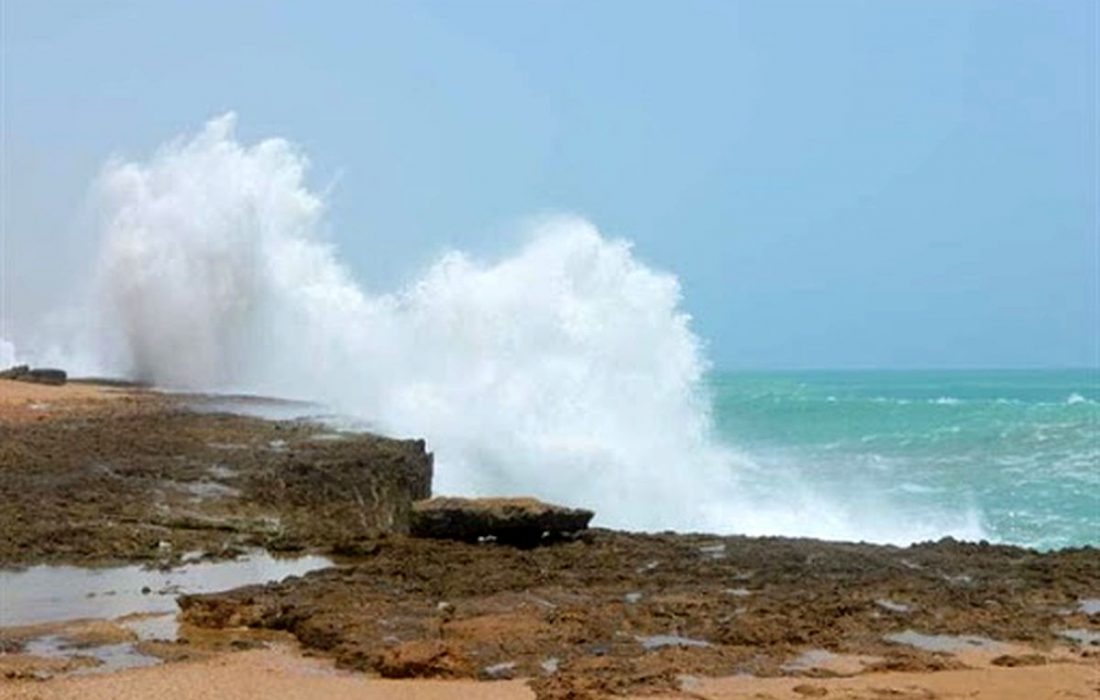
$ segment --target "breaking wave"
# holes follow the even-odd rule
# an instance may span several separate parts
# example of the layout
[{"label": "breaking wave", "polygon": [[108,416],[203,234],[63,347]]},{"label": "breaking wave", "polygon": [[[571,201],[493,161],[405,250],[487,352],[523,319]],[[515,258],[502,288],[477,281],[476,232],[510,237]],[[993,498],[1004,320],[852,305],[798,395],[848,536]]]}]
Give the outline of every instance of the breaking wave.
[{"label": "breaking wave", "polygon": [[370,295],[358,286],[321,234],[325,203],[303,184],[308,160],[292,144],[276,138],[245,146],[235,140],[232,113],[209,122],[198,135],[166,144],[145,162],[109,162],[95,187],[103,224],[96,294],[98,339],[95,343],[103,369],[171,387],[210,390],[246,390],[313,399],[362,418],[386,433],[425,436],[437,455],[437,491],[470,494],[526,493],[596,509],[601,524],[637,529],[680,529],[815,536],[903,541],[942,535],[981,536],[971,517],[919,527],[893,521],[885,504],[879,513],[847,509],[791,487],[779,502],[759,503],[738,488],[744,458],[714,438],[703,379],[708,364],[684,310],[676,278],[640,263],[627,241],[606,238],[590,223],[574,217],[551,218],[532,226],[520,251],[491,263],[458,252],[446,254],[409,286],[389,294]]}]

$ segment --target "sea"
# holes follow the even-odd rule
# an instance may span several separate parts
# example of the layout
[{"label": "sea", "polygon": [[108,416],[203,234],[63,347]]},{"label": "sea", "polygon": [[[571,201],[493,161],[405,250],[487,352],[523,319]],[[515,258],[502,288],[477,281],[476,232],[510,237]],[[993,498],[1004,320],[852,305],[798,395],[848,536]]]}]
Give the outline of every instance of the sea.
[{"label": "sea", "polygon": [[1042,549],[1100,545],[1100,370],[1046,370],[1042,371],[861,371],[717,372],[709,377],[715,427],[725,442],[738,446],[747,465],[744,487],[764,498],[781,498],[775,491],[796,483],[834,503],[867,500],[869,508],[891,507],[895,523],[945,513],[968,517],[977,531],[990,540]]}]

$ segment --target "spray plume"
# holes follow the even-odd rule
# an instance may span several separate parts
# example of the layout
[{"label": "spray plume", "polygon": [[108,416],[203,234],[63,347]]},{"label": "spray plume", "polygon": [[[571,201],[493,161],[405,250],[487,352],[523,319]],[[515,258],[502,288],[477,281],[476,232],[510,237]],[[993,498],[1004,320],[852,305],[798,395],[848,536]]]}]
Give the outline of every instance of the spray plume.
[{"label": "spray plume", "polygon": [[[168,143],[145,162],[111,162],[96,185],[104,222],[97,288],[100,365],[106,370],[178,388],[246,390],[318,400],[392,434],[425,436],[437,455],[437,492],[474,494],[527,494],[596,509],[601,524],[636,529],[690,529],[757,534],[791,534],[910,541],[923,534],[891,527],[890,513],[870,518],[819,500],[792,484],[782,504],[762,504],[737,488],[742,457],[712,437],[703,352],[683,310],[677,279],[640,263],[626,241],[607,239],[585,220],[561,216],[534,226],[521,250],[503,260],[485,263],[458,252],[445,255],[412,284],[391,294],[369,295],[359,287],[320,234],[324,203],[303,184],[308,161],[293,145],[276,138],[245,147],[234,139],[232,113],[209,122],[197,136]],[[973,536],[971,523],[947,531]],[[929,524],[929,534],[944,532],[944,524]]]}]

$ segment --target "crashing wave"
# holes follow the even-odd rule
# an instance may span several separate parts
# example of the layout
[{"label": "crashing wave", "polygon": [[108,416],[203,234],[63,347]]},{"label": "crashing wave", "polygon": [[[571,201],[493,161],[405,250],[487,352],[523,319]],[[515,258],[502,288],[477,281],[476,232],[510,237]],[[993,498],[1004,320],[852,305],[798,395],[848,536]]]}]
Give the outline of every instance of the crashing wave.
[{"label": "crashing wave", "polygon": [[894,522],[887,504],[875,514],[821,499],[795,486],[783,489],[783,500],[764,504],[741,488],[742,457],[714,437],[703,378],[708,366],[685,311],[677,278],[639,262],[628,241],[608,238],[583,219],[558,216],[531,227],[524,245],[509,257],[487,262],[456,251],[443,256],[410,285],[388,294],[371,295],[358,286],[321,233],[325,202],[303,184],[308,162],[296,146],[277,138],[246,146],[235,140],[233,114],[210,121],[197,136],[168,143],[146,161],[110,162],[96,185],[104,223],[97,287],[99,352],[103,368],[166,386],[208,390],[239,389],[320,400],[392,434],[425,436],[437,454],[436,489],[469,494],[524,494],[594,508],[601,524],[636,529],[681,529],[909,541],[927,536],[980,534],[970,517],[929,531]]}]

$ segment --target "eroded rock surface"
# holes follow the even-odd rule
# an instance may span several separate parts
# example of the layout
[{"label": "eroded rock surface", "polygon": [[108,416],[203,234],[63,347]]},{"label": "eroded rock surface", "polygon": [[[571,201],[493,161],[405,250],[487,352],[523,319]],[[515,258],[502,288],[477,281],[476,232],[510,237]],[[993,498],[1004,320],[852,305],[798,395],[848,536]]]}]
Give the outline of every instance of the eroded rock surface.
[{"label": "eroded rock surface", "polygon": [[356,551],[359,542],[385,532],[407,532],[412,502],[429,497],[433,461],[422,440],[392,440],[364,433],[335,435],[315,424],[299,421],[273,421],[237,415],[196,412],[175,397],[136,392],[121,394],[86,411],[67,413],[51,404],[30,412],[40,419],[0,422],[0,565],[58,561],[87,562],[152,561],[169,565],[189,550],[228,555],[259,546],[274,551]]},{"label": "eroded rock surface", "polygon": [[480,498],[476,499],[445,497],[438,497],[413,504],[410,532],[417,537],[475,542],[482,538],[492,538],[500,542],[532,546],[544,540],[553,540],[586,529],[594,514],[592,511],[571,508],[545,503],[533,498]]},{"label": "eroded rock surface", "polygon": [[[959,668],[964,664],[953,655],[893,641],[913,634],[957,636],[965,649],[976,635],[989,640],[990,656],[1014,653],[1003,643],[1021,643],[1044,649],[1059,644],[1058,629],[1100,629],[1100,615],[1087,615],[1076,603],[1094,596],[1100,581],[1100,551],[1090,548],[1049,553],[947,540],[906,548],[787,539],[633,534],[591,530],[573,541],[531,549],[394,536],[379,540],[371,555],[350,566],[317,572],[278,584],[179,599],[185,621],[205,627],[244,626],[291,631],[305,646],[333,656],[339,665],[394,677],[491,677],[498,668],[533,681],[541,699],[582,698],[637,692],[676,692],[683,676],[776,675],[835,676],[841,666],[819,660],[860,659],[857,670],[938,670]],[[878,603],[885,599],[907,603],[907,612],[889,612]],[[1080,654],[1094,654],[1100,648],[1080,645]]]}]

